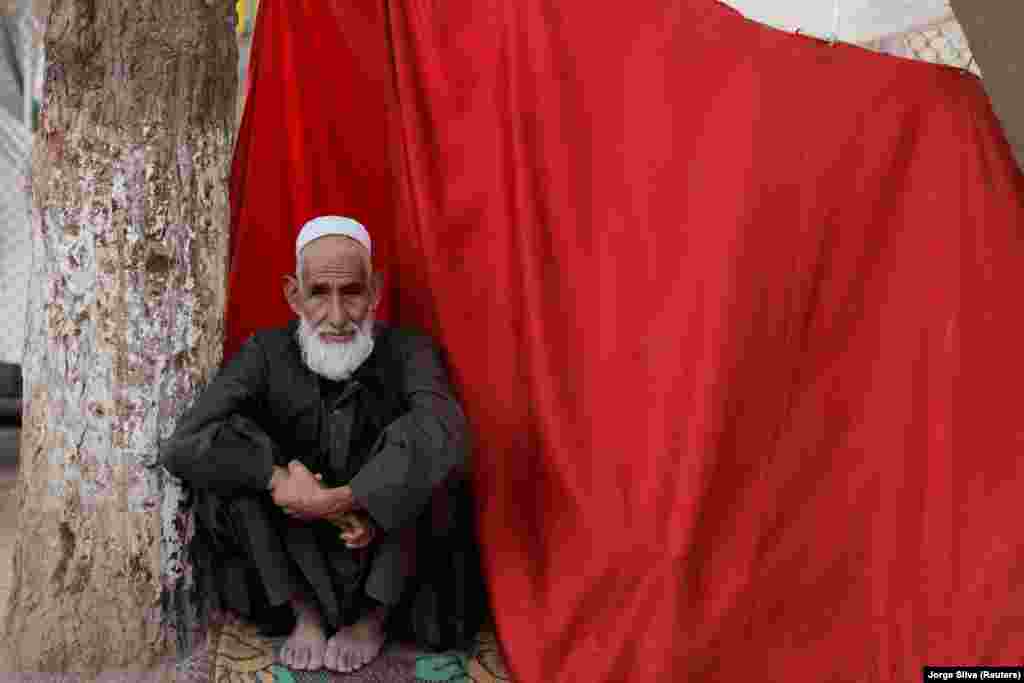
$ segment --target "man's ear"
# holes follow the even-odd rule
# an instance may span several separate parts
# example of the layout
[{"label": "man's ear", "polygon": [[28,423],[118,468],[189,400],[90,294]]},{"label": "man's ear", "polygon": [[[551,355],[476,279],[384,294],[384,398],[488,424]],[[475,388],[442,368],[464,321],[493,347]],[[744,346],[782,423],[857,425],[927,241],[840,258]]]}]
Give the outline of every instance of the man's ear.
[{"label": "man's ear", "polygon": [[283,287],[284,297],[295,314],[301,316],[302,314],[300,305],[301,303],[301,289],[297,278],[293,275],[289,274],[284,276],[283,281]]},{"label": "man's ear", "polygon": [[370,283],[371,289],[371,310],[375,311],[378,307],[382,299],[384,283],[383,273],[378,271],[372,274]]}]

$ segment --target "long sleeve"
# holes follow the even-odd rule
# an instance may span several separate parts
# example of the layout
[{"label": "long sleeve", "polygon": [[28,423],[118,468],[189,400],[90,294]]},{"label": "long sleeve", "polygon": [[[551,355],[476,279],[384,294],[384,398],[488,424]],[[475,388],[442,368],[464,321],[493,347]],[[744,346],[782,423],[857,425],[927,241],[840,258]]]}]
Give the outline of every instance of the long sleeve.
[{"label": "long sleeve", "polygon": [[264,490],[270,478],[278,447],[262,428],[252,420],[252,408],[265,393],[268,374],[265,354],[256,338],[251,338],[235,356],[229,361],[181,419],[173,435],[161,448],[160,463],[172,474],[197,487],[228,494],[241,491]]},{"label": "long sleeve", "polygon": [[376,451],[349,483],[356,500],[366,508],[376,523],[384,530],[396,529],[413,520],[429,501],[433,490],[443,482],[453,468],[465,462],[468,449],[468,430],[466,418],[453,393],[440,354],[428,338],[419,335],[408,337],[401,357],[402,391],[410,409],[386,427],[377,444]]}]

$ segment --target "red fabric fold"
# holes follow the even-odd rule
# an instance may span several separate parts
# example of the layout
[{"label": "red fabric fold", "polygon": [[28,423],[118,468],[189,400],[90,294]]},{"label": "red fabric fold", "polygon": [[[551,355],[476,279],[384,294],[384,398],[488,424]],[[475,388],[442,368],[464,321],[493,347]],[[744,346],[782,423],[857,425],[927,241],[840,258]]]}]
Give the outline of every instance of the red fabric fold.
[{"label": "red fabric fold", "polygon": [[256,38],[252,88],[234,167],[235,240],[228,322],[229,350],[253,329],[286,319],[277,277],[292,267],[292,243],[300,222],[324,210],[355,213],[381,244],[392,318],[424,327],[444,343],[477,438],[474,472],[482,544],[498,625],[514,673],[520,681],[918,680],[922,665],[1022,664],[1024,598],[1018,589],[1024,558],[1017,508],[1021,428],[1014,397],[1024,381],[1017,293],[1024,264],[1024,181],[979,82],[966,73],[790,35],[752,23],[717,2],[642,0],[600,7],[574,0],[321,3],[263,0]]}]

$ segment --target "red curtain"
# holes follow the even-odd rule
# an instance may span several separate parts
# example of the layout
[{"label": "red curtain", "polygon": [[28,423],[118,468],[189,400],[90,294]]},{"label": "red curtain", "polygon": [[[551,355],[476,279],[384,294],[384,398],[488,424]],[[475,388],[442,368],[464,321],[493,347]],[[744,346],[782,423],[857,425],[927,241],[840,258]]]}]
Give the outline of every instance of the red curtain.
[{"label": "red curtain", "polygon": [[978,80],[961,72],[782,33],[753,23],[713,0],[645,0],[597,5],[579,0],[424,0],[347,2],[263,0],[256,38],[251,90],[234,169],[235,234],[229,310],[229,352],[253,329],[287,319],[276,277],[292,267],[292,241],[302,220],[320,211],[348,212],[364,220],[382,247],[391,318],[425,327],[446,347],[477,438],[474,478],[483,551],[499,632],[515,676],[521,681],[912,681],[923,665],[1024,664],[1024,543],[1019,504],[1024,427],[1015,398],[1024,381],[1019,298],[1024,261],[1024,182]]}]

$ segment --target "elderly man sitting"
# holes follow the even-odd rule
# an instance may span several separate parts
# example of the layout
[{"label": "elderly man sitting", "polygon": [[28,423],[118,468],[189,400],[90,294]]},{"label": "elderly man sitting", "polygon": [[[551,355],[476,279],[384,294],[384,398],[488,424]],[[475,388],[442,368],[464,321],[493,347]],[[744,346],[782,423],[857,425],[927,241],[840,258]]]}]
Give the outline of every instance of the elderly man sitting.
[{"label": "elderly man sitting", "polygon": [[467,422],[452,392],[438,351],[427,338],[398,328],[375,325],[373,316],[381,295],[381,278],[371,270],[371,239],[361,224],[346,218],[325,215],[302,227],[296,246],[297,274],[286,277],[285,296],[298,318],[287,327],[258,333],[231,359],[180,422],[177,430],[161,451],[161,464],[194,489],[198,537],[207,538],[200,563],[209,567],[222,603],[268,628],[292,631],[279,656],[283,663],[295,669],[353,671],[370,662],[383,646],[387,616],[400,600],[415,570],[416,524],[435,490],[466,457]]}]

